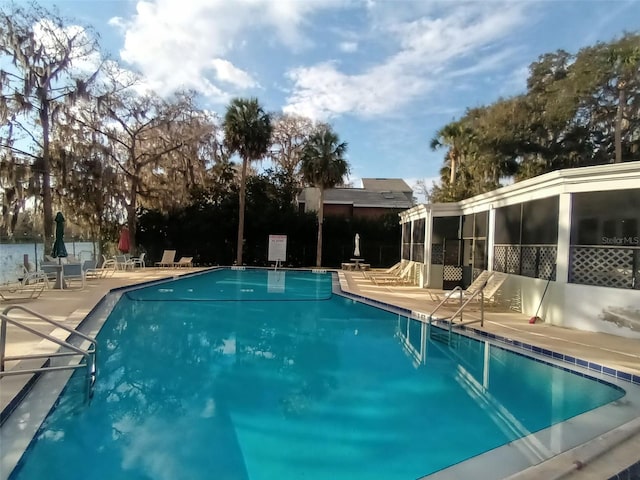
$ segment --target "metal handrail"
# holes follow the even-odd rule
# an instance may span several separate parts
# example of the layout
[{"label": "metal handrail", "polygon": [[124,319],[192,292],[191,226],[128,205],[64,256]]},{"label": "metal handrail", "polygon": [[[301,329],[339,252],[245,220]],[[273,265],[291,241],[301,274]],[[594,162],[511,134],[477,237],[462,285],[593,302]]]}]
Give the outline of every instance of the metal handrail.
[{"label": "metal handrail", "polygon": [[[96,340],[74,329],[21,305],[14,305],[6,308],[0,315],[0,378],[7,376],[38,373],[51,371],[70,370],[83,367],[87,367],[86,386],[86,399],[90,399],[91,389],[96,377],[96,366],[97,344]],[[71,350],[71,352],[56,352],[48,354],[39,354],[12,356],[6,356],[7,323],[47,340],[64,348]],[[8,313],[13,310],[21,310],[43,321],[58,327],[91,343],[87,349],[83,349],[70,343],[38,330],[25,324],[19,320],[9,317]],[[83,356],[79,363],[60,366],[50,366],[46,363],[42,367],[5,371],[5,361],[29,360],[34,359],[53,358],[77,355]]]},{"label": "metal handrail", "polygon": [[449,291],[445,297],[436,307],[431,313],[430,311],[429,317],[432,317],[435,312],[451,298],[455,292],[459,291],[460,293],[460,302],[462,302],[463,289],[459,286],[456,286],[453,290]]},{"label": "metal handrail", "polygon": [[[461,322],[454,326],[463,326],[480,322],[480,325],[483,326],[484,320],[484,289],[487,287],[488,279],[484,283],[481,288],[470,294],[468,298],[462,303],[463,292],[462,288],[458,286],[448,293],[448,294],[428,316],[430,328],[433,320],[433,315],[456,291],[460,291],[460,306],[450,317],[446,319],[448,322],[448,330],[449,342],[451,341],[452,329],[454,325],[453,321],[459,314]],[[477,295],[480,295],[480,320],[477,319],[465,322],[462,321],[462,314],[467,305],[474,300]]]},{"label": "metal handrail", "polygon": [[471,301],[479,294],[481,298],[480,299],[480,311],[481,315],[480,320],[474,320],[462,323],[457,326],[480,322],[483,327],[484,313],[484,289],[486,286],[486,282],[483,287],[470,295],[468,299],[457,309],[455,313],[449,317],[450,326],[453,322],[453,319],[459,315],[460,313],[461,321],[462,322],[462,312]]}]

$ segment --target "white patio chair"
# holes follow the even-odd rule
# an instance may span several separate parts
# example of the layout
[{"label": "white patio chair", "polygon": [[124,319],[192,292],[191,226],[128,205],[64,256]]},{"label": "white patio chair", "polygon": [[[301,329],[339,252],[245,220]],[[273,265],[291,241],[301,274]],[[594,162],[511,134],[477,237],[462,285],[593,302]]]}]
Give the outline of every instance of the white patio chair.
[{"label": "white patio chair", "polygon": [[146,253],[144,252],[142,253],[141,253],[139,257],[134,257],[130,259],[132,266],[133,269],[137,266],[141,268],[145,268],[146,264],[145,263],[145,259]]},{"label": "white patio chair", "polygon": [[164,250],[162,258],[160,261],[155,263],[156,266],[163,266],[170,267],[174,265],[175,261],[176,250]]}]

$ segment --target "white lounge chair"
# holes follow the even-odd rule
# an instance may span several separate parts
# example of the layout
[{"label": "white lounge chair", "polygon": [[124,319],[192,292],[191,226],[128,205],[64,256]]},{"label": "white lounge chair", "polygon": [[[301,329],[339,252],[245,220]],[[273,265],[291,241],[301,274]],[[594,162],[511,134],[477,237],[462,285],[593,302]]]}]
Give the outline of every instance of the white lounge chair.
[{"label": "white lounge chair", "polygon": [[46,274],[39,272],[37,276],[32,273],[27,273],[25,277],[20,281],[11,282],[0,285],[0,300],[5,301],[15,301],[35,299],[39,297],[44,290],[48,288],[48,282]]},{"label": "white lounge chair", "polygon": [[16,269],[16,273],[18,273],[17,281],[26,284],[30,284],[40,282],[45,282],[46,288],[50,288],[49,281],[55,280],[55,273],[51,274],[42,270],[36,270],[33,264],[29,264],[31,269],[27,269],[23,264],[19,264]]},{"label": "white lounge chair", "polygon": [[[483,297],[486,302],[492,302],[496,294],[509,275],[501,272],[492,272],[484,270],[466,289],[457,288],[451,291],[439,292],[428,291],[432,299],[445,303],[451,300],[464,300],[471,297],[478,301]],[[482,296],[478,294],[482,289]]]},{"label": "white lounge chair", "polygon": [[408,284],[412,283],[411,279],[408,277],[412,267],[411,263],[407,263],[398,273],[389,275],[379,275],[370,277],[370,279],[374,284],[379,285],[389,284],[394,285]]},{"label": "white lounge chair", "polygon": [[187,267],[193,267],[193,262],[192,264],[193,257],[181,257],[178,261],[173,263],[174,268]]},{"label": "white lounge chair", "polygon": [[372,277],[387,276],[393,276],[397,275],[401,272],[402,268],[401,262],[399,262],[386,269],[380,270],[375,270],[363,271],[363,277],[371,279]]},{"label": "white lounge chair", "polygon": [[113,276],[117,267],[115,258],[107,259],[103,253],[102,258],[103,260],[101,266],[96,268],[95,271],[89,272],[89,276],[104,278]]},{"label": "white lounge chair", "polygon": [[113,268],[109,268],[105,269],[97,267],[97,260],[85,260],[82,265],[82,271],[84,272],[85,280],[90,279],[101,278],[109,272],[113,273]]},{"label": "white lounge chair", "polygon": [[160,266],[160,267],[164,266],[169,267],[174,266],[175,262],[175,260],[176,250],[164,250],[162,258],[160,261],[155,263],[156,266]]}]

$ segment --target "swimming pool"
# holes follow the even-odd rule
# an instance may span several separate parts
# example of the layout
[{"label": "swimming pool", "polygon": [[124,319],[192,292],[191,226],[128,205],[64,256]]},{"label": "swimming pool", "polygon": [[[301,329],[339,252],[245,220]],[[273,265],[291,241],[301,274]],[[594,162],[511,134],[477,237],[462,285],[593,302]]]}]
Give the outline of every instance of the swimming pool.
[{"label": "swimming pool", "polygon": [[[499,346],[458,335],[450,344],[427,340],[424,323],[331,294],[331,276],[299,272],[236,271],[222,270],[128,292],[120,299],[100,333],[99,376],[91,406],[84,407],[69,387],[43,425],[13,478],[72,478],[74,473],[100,478],[385,478],[417,478],[513,442],[519,438],[619,399],[625,393],[619,388],[537,362]],[[536,453],[542,456],[553,447],[535,444]]]}]

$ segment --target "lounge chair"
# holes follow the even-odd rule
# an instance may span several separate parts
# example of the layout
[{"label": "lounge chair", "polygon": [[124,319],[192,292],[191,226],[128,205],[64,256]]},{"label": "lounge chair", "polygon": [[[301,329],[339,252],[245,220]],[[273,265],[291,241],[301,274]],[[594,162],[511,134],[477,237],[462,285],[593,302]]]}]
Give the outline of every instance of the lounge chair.
[{"label": "lounge chair", "polygon": [[193,267],[193,262],[192,264],[193,257],[181,257],[178,261],[173,263],[174,268],[189,267]]},{"label": "lounge chair", "polygon": [[113,273],[113,268],[104,269],[102,268],[97,268],[97,260],[85,260],[82,265],[82,271],[84,272],[85,280],[90,279],[101,278],[106,275],[108,271]]},{"label": "lounge chair", "polygon": [[390,276],[397,275],[401,272],[402,268],[401,262],[399,262],[386,269],[380,270],[375,270],[363,271],[363,277],[368,278],[379,276]]},{"label": "lounge chair", "polygon": [[97,277],[101,278],[110,277],[115,273],[117,266],[115,258],[107,259],[103,253],[102,257],[103,261],[100,267],[95,268],[95,271],[88,271],[88,275],[91,277]]},{"label": "lounge chair", "polygon": [[374,284],[379,285],[383,285],[388,284],[395,285],[408,284],[412,283],[411,279],[408,277],[412,267],[411,263],[407,263],[397,274],[372,276],[370,279]]},{"label": "lounge chair", "polygon": [[[457,288],[453,290],[444,292],[429,292],[433,300],[437,300],[445,303],[453,299],[464,300],[471,297],[478,301],[483,297],[485,301],[491,302],[502,285],[509,275],[501,272],[492,272],[484,270],[466,289]],[[477,293],[482,291],[482,297]]]},{"label": "lounge chair", "polygon": [[46,288],[50,288],[49,281],[55,281],[55,273],[51,274],[42,270],[35,270],[32,263],[30,266],[33,269],[28,269],[22,264],[18,264],[16,271],[18,274],[17,282],[22,282],[26,284],[38,283],[39,282],[45,282]]},{"label": "lounge chair", "polygon": [[14,301],[35,299],[39,297],[44,290],[48,288],[48,281],[46,275],[43,276],[39,274],[36,276],[29,272],[21,281],[7,283],[0,286],[0,300],[5,301]]},{"label": "lounge chair", "polygon": [[176,250],[164,250],[162,258],[160,261],[155,263],[156,266],[160,266],[160,267],[164,266],[169,267],[174,266],[175,262],[175,260]]}]

